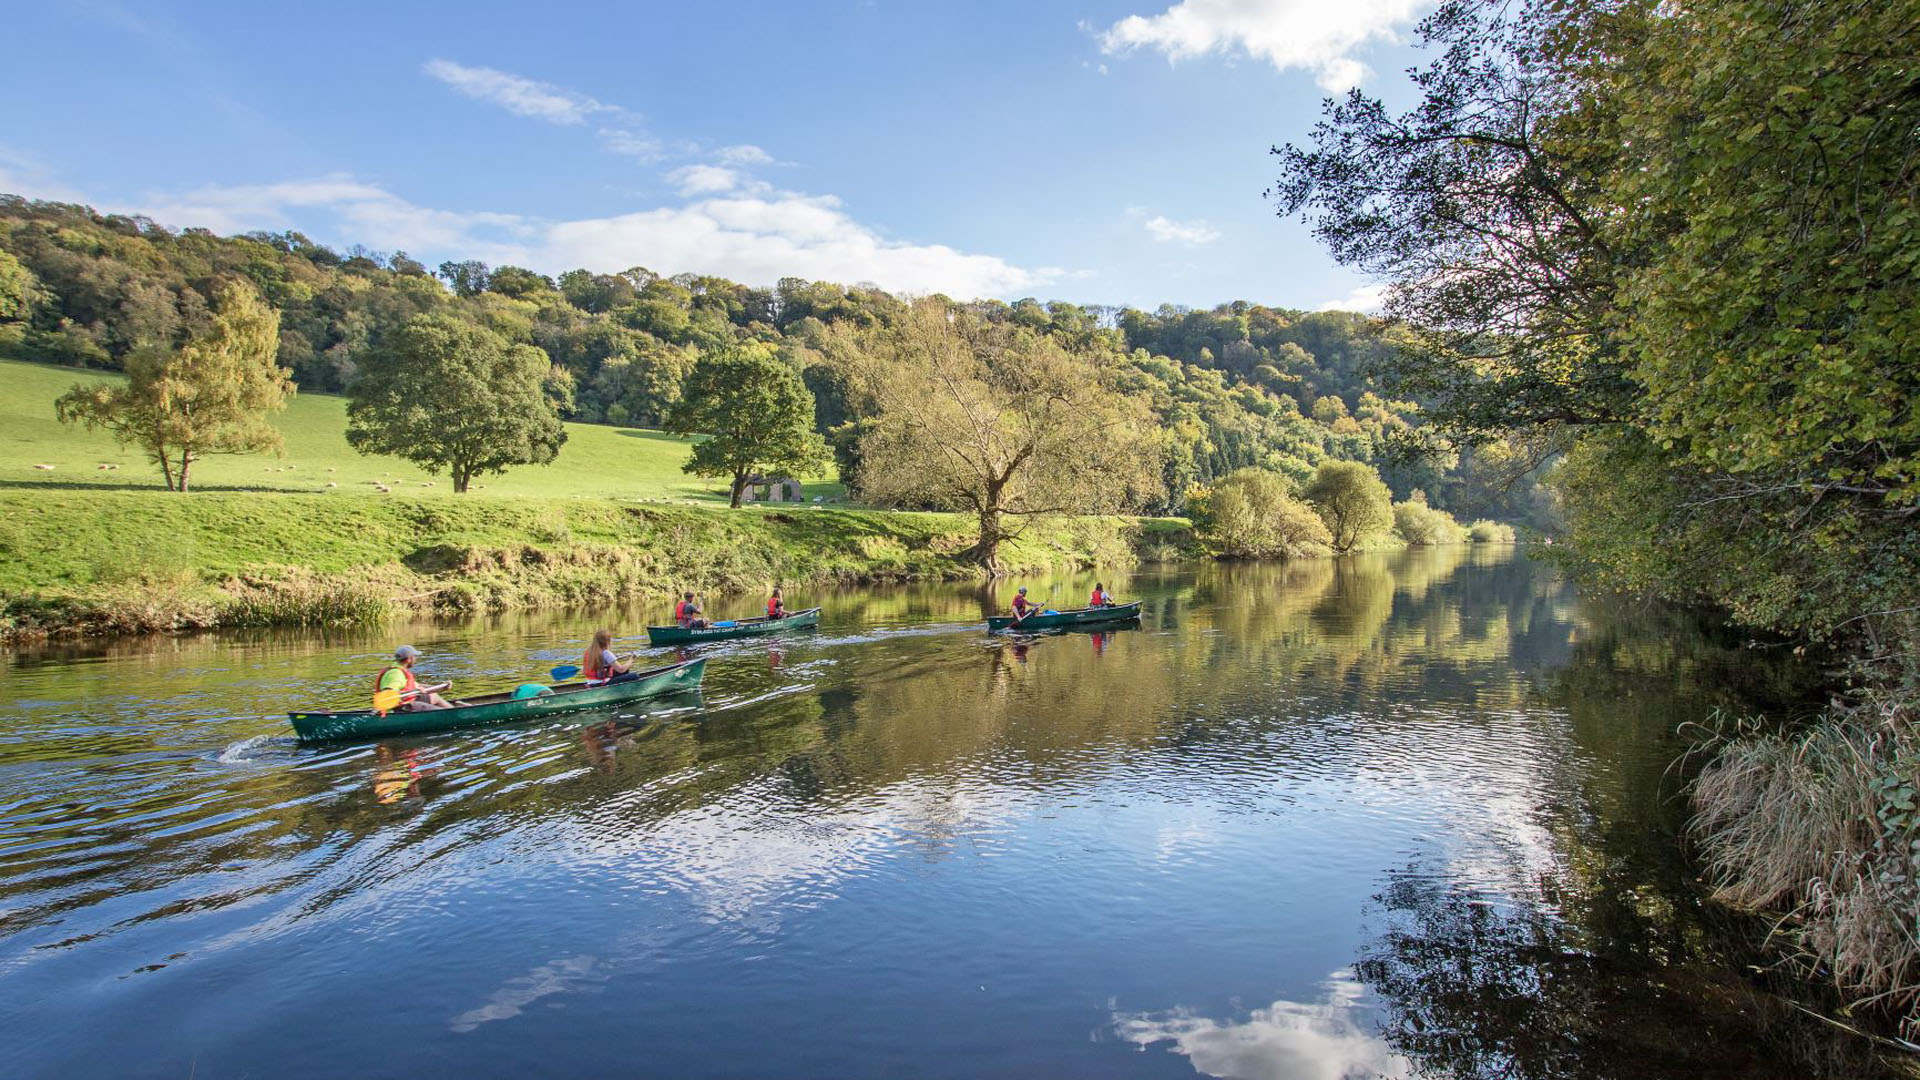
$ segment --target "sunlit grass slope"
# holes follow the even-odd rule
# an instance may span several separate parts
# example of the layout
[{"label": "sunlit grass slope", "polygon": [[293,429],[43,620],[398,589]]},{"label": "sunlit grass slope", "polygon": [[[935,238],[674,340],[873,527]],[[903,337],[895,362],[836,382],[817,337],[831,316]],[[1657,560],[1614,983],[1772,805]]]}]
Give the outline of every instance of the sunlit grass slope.
[{"label": "sunlit grass slope", "polygon": [[[55,418],[53,400],[75,383],[116,379],[112,374],[0,360],[0,487],[107,487],[164,490],[159,473],[133,448],[119,445],[108,433],[63,425]],[[195,464],[191,486],[202,491],[222,490],[377,493],[376,484],[387,484],[397,496],[452,495],[446,476],[434,477],[401,458],[359,455],[345,443],[345,398],[302,394],[292,399],[287,410],[273,419],[285,438],[284,455],[213,456]],[[554,465],[521,467],[476,481],[476,489],[491,495],[617,499],[658,499],[725,502],[722,482],[692,477],[681,471],[691,441],[657,431],[584,424],[567,424],[568,439]],[[807,496],[842,497],[844,489],[835,481],[820,479],[806,483]]]}]

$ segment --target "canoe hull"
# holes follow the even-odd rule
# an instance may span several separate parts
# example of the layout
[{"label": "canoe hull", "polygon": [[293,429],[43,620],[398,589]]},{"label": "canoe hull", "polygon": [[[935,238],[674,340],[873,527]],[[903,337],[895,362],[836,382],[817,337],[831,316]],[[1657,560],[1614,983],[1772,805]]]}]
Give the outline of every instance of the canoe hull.
[{"label": "canoe hull", "polygon": [[542,717],[611,706],[630,701],[697,688],[703,680],[705,658],[638,673],[637,680],[590,688],[583,683],[561,685],[550,695],[516,700],[499,694],[465,707],[421,712],[396,711],[382,716],[368,710],[289,713],[290,721],[301,741],[310,742],[417,734]]},{"label": "canoe hull", "polygon": [[1139,618],[1141,604],[1137,602],[1094,608],[1086,608],[1063,611],[1051,615],[1039,614],[1029,616],[1016,625],[1012,616],[992,616],[988,618],[988,631],[995,632],[1016,629],[1022,631],[1057,629],[1130,621]]},{"label": "canoe hull", "polygon": [[647,628],[650,645],[656,646],[683,645],[762,635],[818,626],[821,610],[817,607],[793,613],[781,619],[767,619],[741,620],[731,627],[712,627],[701,629],[687,629],[676,626]]}]

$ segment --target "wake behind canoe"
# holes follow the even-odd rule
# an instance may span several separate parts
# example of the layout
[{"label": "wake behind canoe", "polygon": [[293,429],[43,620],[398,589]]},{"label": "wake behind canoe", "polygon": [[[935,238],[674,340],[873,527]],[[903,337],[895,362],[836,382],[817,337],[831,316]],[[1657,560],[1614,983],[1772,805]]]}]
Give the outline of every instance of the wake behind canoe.
[{"label": "wake behind canoe", "polygon": [[818,626],[821,608],[813,607],[778,618],[764,617],[732,621],[728,624],[695,629],[672,626],[646,628],[652,646],[681,645],[774,633]]},{"label": "wake behind canoe", "polygon": [[1011,616],[990,616],[987,621],[989,633],[995,633],[1012,629],[1024,631],[1054,629],[1136,620],[1140,613],[1140,601],[1131,603],[1044,613],[1036,613],[1016,622]]},{"label": "wake behind canoe", "polygon": [[507,693],[471,698],[463,705],[445,709],[413,712],[397,711],[381,715],[369,710],[294,712],[288,714],[298,737],[305,742],[414,734],[541,717],[608,706],[699,687],[704,673],[705,657],[637,673],[639,678],[600,686],[572,683],[552,687],[552,694],[518,699]]}]

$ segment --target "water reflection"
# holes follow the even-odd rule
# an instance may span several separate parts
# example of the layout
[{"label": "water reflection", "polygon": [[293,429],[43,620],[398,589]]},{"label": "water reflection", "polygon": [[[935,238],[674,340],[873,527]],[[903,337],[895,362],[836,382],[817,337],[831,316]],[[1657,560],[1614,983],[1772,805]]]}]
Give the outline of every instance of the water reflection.
[{"label": "water reflection", "polygon": [[1360,1080],[1364,1078],[1403,1078],[1415,1075],[1413,1064],[1393,1051],[1374,1030],[1371,1008],[1366,1006],[1367,990],[1349,971],[1339,971],[1327,980],[1325,1000],[1308,1004],[1277,1000],[1265,1008],[1255,1009],[1242,1021],[1219,1021],[1180,1010],[1159,1014],[1115,1014],[1115,1033],[1143,1050],[1170,1042],[1172,1051],[1189,1059],[1196,1073],[1225,1080]]},{"label": "water reflection", "polygon": [[[1715,707],[1793,699],[1807,679],[1779,654],[1744,649],[1667,612],[1583,601],[1552,573],[1503,552],[1465,547],[1275,566],[1213,565],[1100,576],[1143,610],[1138,625],[1015,637],[984,634],[992,592],[942,583],[821,595],[828,616],[817,633],[698,647],[711,661],[701,694],[505,727],[322,748],[294,745],[279,709],[364,695],[368,675],[404,636],[465,687],[508,686],[580,654],[582,627],[659,622],[665,604],[602,612],[517,614],[348,634],[251,634],[49,649],[10,656],[0,706],[0,1023],[35,1036],[18,1044],[30,1074],[171,1076],[270,1070],[398,1076],[408,1070],[374,1048],[407,1044],[448,1072],[625,1072],[831,1076],[879,1072],[926,1075],[1631,1075],[1618,1060],[1695,1041],[1702,1025],[1768,1047],[1694,1071],[1764,1077],[1775,1059],[1812,1071],[1833,1039],[1783,1047],[1736,1015],[1777,1016],[1777,999],[1740,997],[1744,962],[1677,856],[1673,725]],[[1084,597],[1090,578],[1028,579],[1041,596]],[[1573,1052],[1551,1046],[1556,1026],[1582,1040]]]}]

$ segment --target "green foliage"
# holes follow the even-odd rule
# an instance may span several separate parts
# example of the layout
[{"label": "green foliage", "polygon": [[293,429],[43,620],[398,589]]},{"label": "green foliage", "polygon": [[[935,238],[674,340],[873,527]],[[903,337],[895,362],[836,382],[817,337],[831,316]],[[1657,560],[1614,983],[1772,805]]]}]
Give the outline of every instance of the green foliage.
[{"label": "green foliage", "polygon": [[249,287],[237,282],[221,286],[210,323],[177,348],[151,343],[130,356],[126,384],[76,384],[54,403],[61,422],[109,430],[121,443],[137,446],[161,471],[169,489],[188,492],[193,464],[202,456],[278,450],[282,440],[267,415],[282,410],[292,388],[290,373],[274,364],[279,316]]},{"label": "green foliage", "polygon": [[455,492],[465,493],[473,477],[501,473],[510,465],[552,463],[567,437],[546,387],[549,365],[545,354],[531,345],[510,344],[488,329],[453,317],[418,315],[392,334],[354,385],[348,412],[347,442],[362,453],[392,454],[414,462],[432,475],[449,472]]},{"label": "green foliage", "polygon": [[1327,526],[1334,551],[1349,552],[1364,542],[1393,528],[1394,516],[1390,492],[1373,468],[1362,463],[1347,461],[1328,461],[1318,468],[1303,493]]},{"label": "green foliage", "polygon": [[682,435],[703,434],[708,437],[696,444],[684,469],[691,474],[730,478],[730,505],[738,508],[746,481],[757,472],[798,476],[824,469],[831,459],[824,440],[813,428],[814,399],[796,371],[772,355],[764,346],[742,345],[707,353],[695,364],[686,381],[681,399],[667,416],[667,431]]},{"label": "green foliage", "polygon": [[1461,526],[1445,511],[1429,506],[1425,491],[1416,491],[1406,500],[1392,506],[1394,530],[1406,544],[1418,546],[1459,543],[1468,540],[1467,530]]},{"label": "green foliage", "polygon": [[44,301],[45,297],[34,274],[16,258],[4,250],[0,250],[0,324],[27,321]]},{"label": "green foliage", "polygon": [[1510,544],[1516,542],[1516,532],[1512,525],[1482,519],[1474,522],[1467,529],[1467,539],[1473,543],[1505,543]]},{"label": "green foliage", "polygon": [[1203,489],[1188,498],[1188,506],[1195,531],[1211,552],[1226,558],[1298,558],[1325,554],[1331,550],[1332,536],[1326,524],[1311,507],[1295,498],[1287,478],[1265,470],[1249,468],[1238,470],[1209,489]]}]

